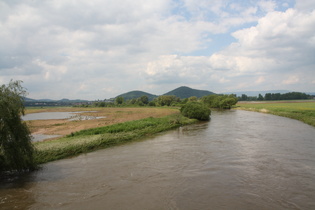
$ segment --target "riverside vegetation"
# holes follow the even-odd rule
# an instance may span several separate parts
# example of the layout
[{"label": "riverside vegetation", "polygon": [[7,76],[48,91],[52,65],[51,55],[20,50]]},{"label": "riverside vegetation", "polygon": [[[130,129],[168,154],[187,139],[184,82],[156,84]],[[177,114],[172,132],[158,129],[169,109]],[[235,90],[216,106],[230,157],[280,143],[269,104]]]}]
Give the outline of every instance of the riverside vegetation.
[{"label": "riverside vegetation", "polygon": [[[140,110],[152,109],[166,110],[165,106],[175,106],[182,107],[179,112],[178,108],[172,110],[178,112],[166,116],[157,118],[153,117],[146,118],[105,126],[87,129],[74,132],[62,138],[51,141],[38,142],[34,144],[36,149],[35,158],[36,162],[40,164],[91,151],[102,148],[106,148],[111,146],[118,145],[135,140],[141,139],[143,137],[189,124],[195,123],[201,120],[209,120],[211,112],[209,107],[229,108],[237,102],[234,96],[230,95],[231,96],[218,96],[204,97],[200,99],[193,97],[182,101],[173,96],[161,96],[156,99],[156,105],[160,106],[160,108],[150,107],[152,108],[137,108]],[[148,98],[144,96],[135,100],[142,106],[146,105],[150,106]],[[123,104],[125,99],[118,97],[114,106],[126,106],[120,109],[127,109],[128,104]]]},{"label": "riverside vegetation", "polygon": [[[187,100],[181,101],[177,98],[173,96],[161,96],[156,100],[158,105],[163,107],[155,108],[154,109],[165,109],[164,106],[170,106],[175,104],[182,108],[180,110],[176,109],[177,113],[158,118],[152,117],[115,124],[96,128],[92,128],[71,133],[65,137],[56,140],[40,142],[35,143],[36,152],[35,157],[36,162],[40,164],[91,151],[102,148],[106,148],[111,146],[118,145],[135,140],[141,139],[143,137],[189,124],[195,123],[201,120],[209,120],[211,112],[209,107],[229,108],[237,102],[234,96],[230,95],[231,96],[218,96],[204,97],[200,99],[196,97],[191,97]],[[141,97],[135,101],[140,101],[142,107],[144,103],[150,106],[146,97]],[[118,98],[116,101],[116,106],[122,106],[124,102],[124,98]],[[141,109],[153,109],[154,108],[138,108]]]},{"label": "riverside vegetation", "polygon": [[98,128],[93,128],[76,132],[62,138],[51,141],[38,142],[34,144],[36,149],[35,158],[36,162],[39,164],[72,156],[87,152],[122,144],[134,140],[139,140],[146,136],[179,127],[183,125],[191,124],[197,122],[197,120],[186,118],[179,113],[160,118],[155,118],[151,117],[139,120],[125,122]]},{"label": "riverside vegetation", "polygon": [[315,126],[315,100],[310,100],[312,101],[280,101],[282,102],[276,101],[271,102],[251,103],[238,103],[237,105],[237,109],[267,113],[290,118],[293,119],[299,120],[305,123],[310,125]]}]

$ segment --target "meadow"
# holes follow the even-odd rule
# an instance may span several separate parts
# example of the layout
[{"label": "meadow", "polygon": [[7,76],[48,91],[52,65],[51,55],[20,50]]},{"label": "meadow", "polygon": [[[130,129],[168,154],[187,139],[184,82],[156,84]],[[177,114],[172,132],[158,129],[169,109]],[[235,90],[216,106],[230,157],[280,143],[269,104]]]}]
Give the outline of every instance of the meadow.
[{"label": "meadow", "polygon": [[236,105],[237,109],[253,111],[272,114],[289,118],[299,120],[310,125],[315,126],[315,101],[313,100],[309,100],[305,101],[304,100],[300,101],[282,101],[260,102],[240,102]]}]

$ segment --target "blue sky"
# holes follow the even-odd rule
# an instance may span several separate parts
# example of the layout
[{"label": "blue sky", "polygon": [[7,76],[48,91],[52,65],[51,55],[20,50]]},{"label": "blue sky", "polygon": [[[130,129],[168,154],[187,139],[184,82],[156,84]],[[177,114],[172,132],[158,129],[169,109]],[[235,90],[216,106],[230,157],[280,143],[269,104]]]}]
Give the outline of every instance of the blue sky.
[{"label": "blue sky", "polygon": [[209,90],[217,93],[239,91],[288,90],[315,93],[315,2],[311,0],[169,0],[150,1],[144,0],[76,0],[0,0],[0,83],[5,84],[12,80],[22,80],[29,93],[29,97],[37,99],[44,98],[60,99],[62,98],[95,100],[114,97],[119,94],[133,90],[140,90],[155,94],[162,94],[183,85],[198,89]]}]

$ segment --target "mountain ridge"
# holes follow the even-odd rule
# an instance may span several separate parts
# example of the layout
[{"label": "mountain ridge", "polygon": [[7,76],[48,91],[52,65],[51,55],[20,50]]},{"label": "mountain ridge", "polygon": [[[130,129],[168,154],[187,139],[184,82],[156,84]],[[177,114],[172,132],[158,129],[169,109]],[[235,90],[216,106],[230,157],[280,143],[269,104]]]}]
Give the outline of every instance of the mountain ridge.
[{"label": "mountain ridge", "polygon": [[119,95],[114,98],[121,97],[122,97],[126,100],[134,99],[138,98],[142,96],[148,96],[149,101],[153,100],[155,98],[159,96],[153,94],[142,91],[136,90],[132,91],[130,91]]},{"label": "mountain ridge", "polygon": [[[238,96],[242,96],[240,95],[245,94],[248,96],[258,96],[258,94],[262,94],[263,96],[267,93],[280,93],[282,94],[292,92],[298,92],[300,91],[278,90],[256,91],[236,91],[226,92],[216,93],[206,90],[201,90],[195,89],[185,86],[181,86],[161,95],[174,95],[182,99],[184,98],[188,98],[192,96],[201,97],[206,95],[215,94],[235,94]],[[160,95],[153,94],[146,92],[138,90],[134,90],[119,95],[113,98],[112,99],[116,98],[120,96],[124,97],[125,100],[129,100],[134,98],[138,98],[144,95],[148,96],[148,97],[150,101],[159,96]],[[75,100],[70,99],[66,99],[64,98],[59,100],[47,99],[38,99],[26,98],[25,96],[24,101],[27,102],[80,102],[87,102],[92,100],[74,99]],[[302,92],[311,95],[315,95],[315,92]]]},{"label": "mountain ridge", "polygon": [[[205,90],[201,90],[195,89],[185,86],[182,86],[175,89],[161,95],[173,95],[182,99],[184,98],[188,98],[194,96],[198,97],[199,98],[203,96],[214,94],[213,92]],[[137,91],[130,91],[119,95],[114,98],[120,97],[124,97],[124,99],[129,100],[134,98],[138,98],[144,95],[147,95],[150,101],[159,96],[160,95],[157,95],[146,92],[135,90]]]},{"label": "mountain ridge", "polygon": [[212,92],[207,90],[202,90],[194,89],[186,86],[182,86],[175,89],[164,94],[162,95],[174,95],[182,99],[187,98],[194,96],[196,96],[198,98],[208,95],[211,95],[216,94]]}]

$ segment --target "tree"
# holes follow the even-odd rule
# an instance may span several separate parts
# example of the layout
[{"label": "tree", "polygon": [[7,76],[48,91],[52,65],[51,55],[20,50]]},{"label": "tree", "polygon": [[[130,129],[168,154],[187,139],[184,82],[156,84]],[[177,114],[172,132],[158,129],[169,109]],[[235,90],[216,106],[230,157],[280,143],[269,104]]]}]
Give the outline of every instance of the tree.
[{"label": "tree", "polygon": [[211,110],[204,104],[203,103],[195,102],[187,102],[180,110],[183,116],[190,118],[195,119],[206,121],[210,119]]},{"label": "tree", "polygon": [[118,105],[123,104],[124,100],[125,99],[121,96],[120,96],[115,99],[115,103]]},{"label": "tree", "polygon": [[20,171],[35,169],[36,165],[34,159],[34,154],[35,150],[31,141],[32,139],[31,134],[25,122],[21,120],[21,115],[24,115],[24,109],[23,98],[26,94],[26,92],[21,86],[21,81],[11,81],[7,86],[3,84],[0,88],[0,172],[13,171]]},{"label": "tree", "polygon": [[188,98],[189,103],[190,102],[197,101],[199,99],[195,96],[192,96]]},{"label": "tree", "polygon": [[241,99],[243,101],[247,101],[248,100],[248,96],[246,94],[242,94]]},{"label": "tree", "polygon": [[205,96],[201,98],[201,101],[209,107],[212,108],[226,109],[230,109],[232,106],[236,104],[238,100],[237,99],[235,96],[236,95],[230,94],[232,95],[211,95]]},{"label": "tree", "polygon": [[144,95],[140,97],[139,100],[144,104],[148,104],[149,103],[149,99],[148,96]]},{"label": "tree", "polygon": [[266,99],[264,100],[272,100],[272,96],[271,93],[266,93],[264,98]]},{"label": "tree", "polygon": [[260,94],[259,93],[258,99],[259,101],[263,101],[264,99],[264,97]]},{"label": "tree", "polygon": [[176,102],[180,102],[180,98],[177,97],[172,95],[163,95],[159,96],[159,97],[155,99],[157,104],[159,104],[161,106],[171,106],[171,104]]}]

